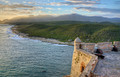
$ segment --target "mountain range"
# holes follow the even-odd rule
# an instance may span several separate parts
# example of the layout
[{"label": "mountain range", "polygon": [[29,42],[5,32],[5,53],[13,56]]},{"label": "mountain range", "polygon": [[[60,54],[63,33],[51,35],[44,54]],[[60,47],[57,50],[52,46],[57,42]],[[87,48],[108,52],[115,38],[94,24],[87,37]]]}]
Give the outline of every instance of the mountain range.
[{"label": "mountain range", "polygon": [[68,14],[64,15],[57,16],[47,15],[43,15],[33,16],[23,17],[19,17],[11,19],[7,20],[9,19],[2,21],[6,23],[23,22],[41,22],[56,21],[83,21],[98,22],[120,22],[120,18],[108,18],[97,16],[87,16],[76,14]]}]

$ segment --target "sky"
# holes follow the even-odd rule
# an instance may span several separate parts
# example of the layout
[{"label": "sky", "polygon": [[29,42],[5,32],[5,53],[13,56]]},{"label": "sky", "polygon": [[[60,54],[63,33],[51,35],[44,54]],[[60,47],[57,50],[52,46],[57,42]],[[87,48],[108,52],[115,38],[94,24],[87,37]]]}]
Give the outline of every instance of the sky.
[{"label": "sky", "polygon": [[76,13],[81,15],[90,16],[101,16],[111,18],[120,18],[120,0],[0,0],[0,20],[10,19],[16,17],[24,17],[34,15],[34,16],[41,15],[50,15],[57,16],[67,14],[72,14]]}]

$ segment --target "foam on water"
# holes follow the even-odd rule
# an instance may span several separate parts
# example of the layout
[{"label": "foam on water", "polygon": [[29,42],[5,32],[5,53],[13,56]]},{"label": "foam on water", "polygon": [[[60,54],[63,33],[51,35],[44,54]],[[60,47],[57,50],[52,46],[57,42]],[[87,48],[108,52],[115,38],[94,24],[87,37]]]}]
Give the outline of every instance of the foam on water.
[{"label": "foam on water", "polygon": [[68,45],[56,44],[52,44],[55,46],[68,46]]},{"label": "foam on water", "polygon": [[[7,29],[7,33],[8,35],[11,39],[15,39],[20,40],[27,39],[31,40],[35,42],[42,42],[39,40],[31,39],[27,38],[23,38],[23,37],[16,35],[18,34],[13,34],[11,30],[11,28],[14,26],[11,26],[11,27]],[[68,46],[68,45],[56,44],[49,43],[47,44],[51,44],[55,46]]]},{"label": "foam on water", "polygon": [[18,36],[18,35],[13,33],[11,29],[13,26],[9,27],[11,28],[8,28],[6,32],[9,38],[14,39],[19,39],[20,40],[27,39],[29,38],[24,38],[20,36]]}]

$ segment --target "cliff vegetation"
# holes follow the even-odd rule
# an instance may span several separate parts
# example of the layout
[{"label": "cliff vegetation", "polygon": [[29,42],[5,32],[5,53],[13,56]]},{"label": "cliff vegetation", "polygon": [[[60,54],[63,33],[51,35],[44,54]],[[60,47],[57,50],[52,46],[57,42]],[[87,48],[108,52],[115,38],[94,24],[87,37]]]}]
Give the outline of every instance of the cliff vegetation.
[{"label": "cliff vegetation", "polygon": [[29,35],[27,36],[34,37],[32,36],[36,37],[40,37],[51,38],[57,39],[64,42],[71,41],[72,41],[77,37],[78,37],[84,42],[96,42],[94,43],[98,42],[111,41],[120,41],[120,25],[114,24],[115,23],[105,22],[98,23],[96,22],[88,22],[72,21],[59,21],[55,22],[45,22],[23,23],[13,23],[17,25],[18,26],[15,26],[19,32],[25,33]]}]

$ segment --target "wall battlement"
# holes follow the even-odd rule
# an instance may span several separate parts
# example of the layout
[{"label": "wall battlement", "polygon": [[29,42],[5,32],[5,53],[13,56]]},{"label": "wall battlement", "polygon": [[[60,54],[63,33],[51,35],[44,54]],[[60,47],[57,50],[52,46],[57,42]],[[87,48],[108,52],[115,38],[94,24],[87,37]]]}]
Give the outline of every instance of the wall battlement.
[{"label": "wall battlement", "polygon": [[[113,46],[112,42],[107,42],[99,43],[95,44],[97,43],[81,43],[81,40],[77,37],[74,42],[74,49],[72,61],[71,71],[70,75],[64,76],[65,77],[94,77],[93,74],[94,76],[94,71],[96,66],[97,66],[98,61],[98,57],[93,54],[92,54],[96,45],[105,52],[106,51],[111,51]],[[116,41],[115,40],[114,45],[116,45],[117,48],[120,49],[120,42]]]},{"label": "wall battlement", "polygon": [[115,41],[112,43],[113,42],[108,42],[94,43],[80,43],[81,45],[81,49],[82,49],[88,52],[93,53],[95,49],[95,47],[97,47],[103,51],[104,52],[108,52],[112,50],[114,44],[118,49],[119,52],[120,50],[120,42],[119,41]]}]

